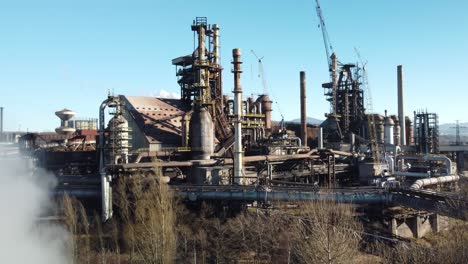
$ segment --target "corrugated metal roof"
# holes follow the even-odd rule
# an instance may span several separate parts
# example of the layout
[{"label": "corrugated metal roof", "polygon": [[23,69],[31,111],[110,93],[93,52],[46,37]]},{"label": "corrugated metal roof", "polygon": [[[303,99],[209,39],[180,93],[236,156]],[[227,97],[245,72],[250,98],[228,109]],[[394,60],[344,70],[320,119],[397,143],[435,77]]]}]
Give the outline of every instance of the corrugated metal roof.
[{"label": "corrugated metal roof", "polygon": [[181,123],[182,117],[186,112],[190,110],[190,106],[177,99],[168,99],[151,97],[133,96],[124,96],[128,104],[126,107],[132,117],[135,121],[137,125],[144,134],[150,144],[159,143],[165,145],[178,146],[181,142]]}]

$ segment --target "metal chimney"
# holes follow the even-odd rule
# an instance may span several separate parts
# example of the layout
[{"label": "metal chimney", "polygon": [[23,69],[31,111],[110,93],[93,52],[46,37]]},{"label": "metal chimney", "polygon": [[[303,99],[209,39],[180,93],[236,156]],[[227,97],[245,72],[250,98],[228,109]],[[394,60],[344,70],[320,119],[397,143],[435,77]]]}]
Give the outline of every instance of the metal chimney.
[{"label": "metal chimney", "polygon": [[[406,128],[404,110],[404,103],[403,82],[403,78],[402,65],[398,65],[397,68],[398,91],[398,114],[400,126],[400,143],[402,146],[406,145]],[[394,143],[397,144],[397,142]]]},{"label": "metal chimney", "polygon": [[3,109],[5,108],[1,107],[0,108],[0,141],[4,140],[3,139]]},{"label": "metal chimney", "polygon": [[303,146],[307,146],[307,125],[306,104],[306,76],[304,71],[300,71],[300,97],[301,117],[301,133],[300,133],[302,144]]},{"label": "metal chimney", "polygon": [[217,24],[213,24],[215,25],[212,25],[213,37],[213,63],[219,65],[220,63],[220,54],[219,35],[219,27]]},{"label": "metal chimney", "polygon": [[241,125],[242,119],[242,90],[240,76],[242,72],[241,69],[241,49],[233,49],[233,62],[234,86],[234,130],[235,134],[234,153],[234,183],[239,184],[243,184],[242,178],[243,176],[243,159],[242,136],[242,129]]}]

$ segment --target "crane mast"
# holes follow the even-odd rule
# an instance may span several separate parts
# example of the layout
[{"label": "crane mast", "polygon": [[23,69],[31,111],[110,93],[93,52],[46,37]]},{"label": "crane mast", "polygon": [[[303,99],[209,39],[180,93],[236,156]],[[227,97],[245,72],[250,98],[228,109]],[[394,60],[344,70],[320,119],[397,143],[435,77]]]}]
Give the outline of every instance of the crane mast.
[{"label": "crane mast", "polygon": [[319,19],[319,27],[321,28],[324,45],[326,54],[328,67],[330,74],[330,84],[325,88],[329,89],[328,94],[332,96],[331,105],[331,112],[336,115],[336,94],[338,78],[338,60],[336,55],[333,49],[328,32],[326,28],[324,17],[320,5],[319,0],[316,0],[316,9],[317,15]]}]

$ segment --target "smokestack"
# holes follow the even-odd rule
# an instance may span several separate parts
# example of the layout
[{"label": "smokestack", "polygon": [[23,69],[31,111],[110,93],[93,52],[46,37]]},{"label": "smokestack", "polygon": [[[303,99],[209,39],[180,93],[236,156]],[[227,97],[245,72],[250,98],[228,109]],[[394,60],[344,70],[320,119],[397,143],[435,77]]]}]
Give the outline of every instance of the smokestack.
[{"label": "smokestack", "polygon": [[200,25],[198,29],[198,51],[199,61],[201,65],[205,60],[205,29],[203,25]]},{"label": "smokestack", "polygon": [[301,140],[303,145],[307,147],[307,126],[306,105],[306,76],[304,71],[300,71],[300,97],[301,117]]},{"label": "smokestack", "polygon": [[4,140],[3,139],[3,109],[5,108],[1,107],[0,108],[0,141]]},{"label": "smokestack", "polygon": [[242,90],[240,76],[242,72],[241,69],[241,49],[233,49],[233,62],[234,86],[234,130],[235,134],[234,153],[234,183],[239,184],[243,184],[242,178],[243,170],[243,162],[242,135],[242,129],[241,125],[242,119]]},{"label": "smokestack", "polygon": [[215,25],[212,25],[213,37],[213,63],[219,65],[220,63],[220,57],[219,53],[220,49],[219,42],[219,27],[217,24],[213,24]]},{"label": "smokestack", "polygon": [[405,144],[406,146],[406,128],[404,112],[404,104],[403,83],[403,78],[402,65],[398,65],[397,68],[398,89],[398,114],[400,126],[400,145],[404,146]]}]

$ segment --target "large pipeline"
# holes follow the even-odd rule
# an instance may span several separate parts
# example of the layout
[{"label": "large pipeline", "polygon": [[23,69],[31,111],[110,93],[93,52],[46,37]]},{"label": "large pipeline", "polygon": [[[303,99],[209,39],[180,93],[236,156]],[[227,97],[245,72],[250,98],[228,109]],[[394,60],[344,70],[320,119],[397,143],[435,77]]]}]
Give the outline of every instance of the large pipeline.
[{"label": "large pipeline", "polygon": [[[132,163],[124,164],[108,165],[107,167],[111,169],[129,169],[142,168],[165,167],[177,167],[200,166],[209,166],[226,165],[230,165],[234,164],[233,159],[227,158],[216,160],[200,160],[178,161],[162,161],[152,162]],[[245,163],[249,163],[263,161],[270,161],[268,162],[277,161],[291,160],[304,159],[317,159],[321,157],[318,155],[311,155],[315,153],[313,150],[308,153],[303,154],[285,155],[270,155],[248,156],[243,158]]]},{"label": "large pipeline", "polygon": [[[396,162],[401,159],[406,160],[410,160],[431,161],[444,161],[444,162],[446,166],[446,176],[449,176],[453,174],[452,166],[452,162],[449,157],[441,156],[437,156],[429,155],[421,156],[403,155],[399,155],[396,157],[397,161]],[[396,172],[395,175],[399,176],[403,176],[426,177],[430,177],[430,174],[426,173],[418,173],[400,172]]]},{"label": "large pipeline", "polygon": [[287,190],[243,190],[223,191],[209,190],[205,191],[197,190],[180,190],[176,192],[176,196],[192,201],[215,200],[226,200],[252,202],[255,201],[262,201],[266,202],[273,201],[303,201],[324,200],[360,204],[388,204],[392,202],[392,194],[383,192],[331,192],[301,191],[295,190],[291,191]]},{"label": "large pipeline", "polygon": [[433,185],[451,182],[455,182],[459,180],[460,178],[459,176],[455,175],[449,175],[451,176],[432,177],[434,178],[421,179],[414,182],[410,187],[410,189],[416,189],[414,190],[420,189],[425,186]]}]

